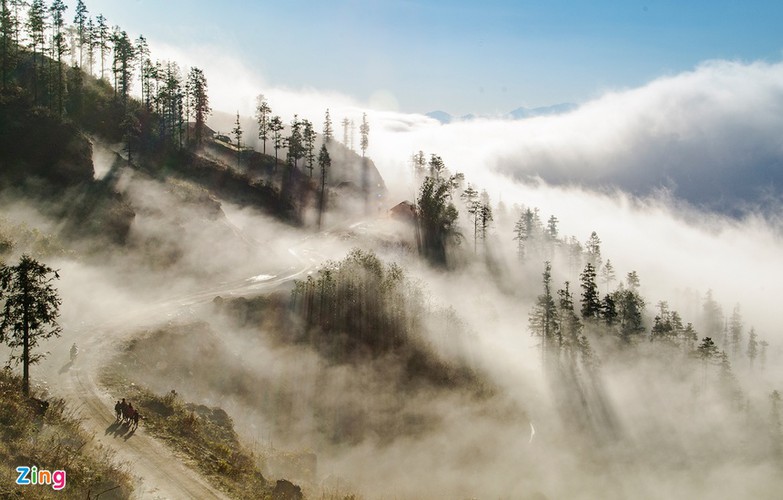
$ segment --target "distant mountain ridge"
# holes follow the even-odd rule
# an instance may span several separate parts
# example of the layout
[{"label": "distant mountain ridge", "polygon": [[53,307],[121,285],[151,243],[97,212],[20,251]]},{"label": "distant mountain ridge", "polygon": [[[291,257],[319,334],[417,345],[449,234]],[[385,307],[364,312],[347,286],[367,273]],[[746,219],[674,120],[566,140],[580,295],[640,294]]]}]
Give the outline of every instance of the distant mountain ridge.
[{"label": "distant mountain ridge", "polygon": [[[548,116],[567,113],[576,109],[578,105],[574,103],[567,102],[552,105],[532,108],[520,107],[498,117],[506,119],[517,120],[543,116]],[[436,110],[424,114],[436,120],[442,124],[448,124],[457,121],[468,121],[477,118],[488,118],[493,116],[487,115],[481,115],[467,114],[460,117],[455,117],[447,112],[440,110]]]}]

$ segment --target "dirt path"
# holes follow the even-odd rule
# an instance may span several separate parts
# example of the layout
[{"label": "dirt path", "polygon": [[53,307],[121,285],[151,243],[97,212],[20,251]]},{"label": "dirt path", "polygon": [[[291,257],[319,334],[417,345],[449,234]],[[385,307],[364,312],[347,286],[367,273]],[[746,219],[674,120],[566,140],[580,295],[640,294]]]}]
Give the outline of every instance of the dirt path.
[{"label": "dirt path", "polygon": [[138,478],[134,497],[142,499],[223,499],[227,497],[208,483],[201,475],[183,464],[183,458],[177,456],[166,446],[146,433],[142,423],[135,431],[122,432],[124,428],[116,426],[112,399],[109,394],[99,389],[94,380],[91,370],[84,370],[75,366],[69,370],[69,376],[65,378],[65,387],[69,398],[82,404],[83,426],[90,432],[94,433],[97,442],[115,451],[118,459],[128,464],[132,473]]},{"label": "dirt path", "polygon": [[[227,497],[207,482],[205,478],[187,465],[188,459],[179,455],[159,440],[146,433],[143,420],[134,432],[115,424],[114,398],[96,383],[97,374],[103,365],[115,355],[117,347],[122,340],[131,338],[140,327],[137,322],[143,318],[146,324],[170,320],[191,305],[209,302],[218,295],[231,296],[267,291],[304,276],[315,268],[321,256],[311,250],[291,248],[290,253],[301,263],[277,275],[267,275],[262,279],[256,277],[220,285],[211,289],[175,298],[152,306],[143,311],[130,311],[106,324],[92,326],[81,334],[80,353],[75,362],[66,364],[59,369],[58,376],[50,377],[55,393],[77,406],[84,428],[95,436],[97,442],[114,451],[118,459],[128,464],[131,472],[137,479],[135,499],[223,499]],[[127,325],[137,325],[133,329]]]}]

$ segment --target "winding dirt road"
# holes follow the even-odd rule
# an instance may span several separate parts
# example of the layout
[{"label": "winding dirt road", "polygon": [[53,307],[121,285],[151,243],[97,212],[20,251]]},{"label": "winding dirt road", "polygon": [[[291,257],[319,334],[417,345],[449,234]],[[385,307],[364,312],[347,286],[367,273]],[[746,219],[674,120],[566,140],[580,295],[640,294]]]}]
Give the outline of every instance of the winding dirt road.
[{"label": "winding dirt road", "polygon": [[188,460],[145,432],[143,421],[133,433],[115,425],[114,398],[98,386],[95,380],[100,369],[116,352],[117,345],[123,340],[132,337],[137,329],[128,329],[127,325],[137,323],[141,317],[146,324],[168,320],[190,306],[208,302],[218,295],[234,296],[271,290],[306,275],[316,268],[321,256],[314,251],[293,248],[290,252],[301,264],[276,275],[261,275],[243,280],[222,284],[212,289],[175,298],[142,311],[134,311],[115,319],[111,323],[92,327],[82,333],[81,353],[73,364],[69,363],[60,369],[55,385],[57,393],[78,407],[84,428],[95,436],[95,441],[115,452],[118,459],[128,464],[131,472],[137,479],[134,497],[141,499],[222,499],[227,497],[187,464]]}]

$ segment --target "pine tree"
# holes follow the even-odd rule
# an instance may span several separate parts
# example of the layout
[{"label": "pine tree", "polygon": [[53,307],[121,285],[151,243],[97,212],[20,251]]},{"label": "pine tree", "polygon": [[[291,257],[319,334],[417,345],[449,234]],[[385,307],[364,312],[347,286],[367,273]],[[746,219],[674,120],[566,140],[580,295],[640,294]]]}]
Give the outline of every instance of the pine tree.
[{"label": "pine tree", "polygon": [[480,203],[478,200],[479,194],[469,183],[468,186],[460,196],[466,206],[466,210],[469,215],[469,219],[473,221],[474,251],[475,254],[477,251],[477,245],[479,221],[479,213]]},{"label": "pine tree", "polygon": [[127,154],[129,164],[132,164],[134,151],[136,151],[141,134],[141,125],[135,113],[131,111],[127,111],[125,117],[121,126],[123,130],[123,140],[125,143],[125,150]]},{"label": "pine tree", "polygon": [[703,361],[708,362],[713,360],[719,356],[719,351],[713,340],[709,337],[705,337],[700,344],[697,349],[697,356]]},{"label": "pine tree", "polygon": [[568,347],[579,348],[582,325],[574,310],[573,296],[570,290],[570,283],[566,281],[563,288],[557,292],[559,298],[558,307],[558,315],[559,321],[557,337],[560,347],[565,342]]},{"label": "pine tree", "polygon": [[601,268],[602,263],[600,245],[601,241],[596,232],[594,230],[585,244],[585,251],[588,262],[597,270]]},{"label": "pine tree", "polygon": [[566,244],[568,256],[569,270],[571,274],[577,274],[582,267],[583,261],[583,249],[582,245],[576,237],[570,236]]},{"label": "pine tree", "polygon": [[644,301],[638,292],[639,284],[639,278],[635,271],[633,271],[627,275],[628,288],[621,288],[611,294],[613,300],[616,306],[618,323],[618,333],[622,341],[629,344],[633,338],[645,331],[643,319],[643,312],[645,305]]},{"label": "pine tree", "polygon": [[685,348],[689,352],[693,350],[695,343],[698,339],[698,335],[694,329],[692,323],[687,323],[687,324],[683,331],[683,336]]},{"label": "pine tree", "polygon": [[27,19],[28,36],[31,50],[32,50],[33,80],[34,102],[39,103],[39,86],[40,82],[37,55],[43,56],[45,35],[45,21],[46,11],[43,0],[33,0],[29,9]]},{"label": "pine tree", "polygon": [[147,65],[151,64],[150,57],[150,52],[147,41],[143,35],[140,34],[136,42],[135,55],[137,59],[139,70],[139,74],[141,90],[141,100],[147,110],[149,107],[150,97],[148,93],[150,87],[147,81],[150,75]]},{"label": "pine tree", "polygon": [[592,264],[588,262],[584,270],[580,275],[582,292],[582,298],[581,313],[583,318],[587,320],[600,318],[601,306],[597,286],[595,281],[596,275],[595,269]]},{"label": "pine tree", "polygon": [[12,355],[12,360],[23,364],[23,393],[29,396],[29,367],[44,358],[45,354],[32,353],[39,341],[60,336],[61,330],[58,324],[59,308],[62,302],[53,284],[54,280],[59,278],[58,272],[24,254],[16,266],[0,266],[0,302],[4,303],[0,316],[0,342],[6,343],[11,349],[22,348],[22,355]]},{"label": "pine tree", "polygon": [[105,65],[106,55],[109,50],[110,33],[108,25],[105,18],[102,14],[99,14],[96,19],[97,25],[97,46],[99,50],[100,56],[101,69],[100,78],[105,80]]},{"label": "pine tree", "polygon": [[614,325],[618,316],[616,304],[614,299],[611,294],[607,294],[602,301],[601,306],[601,316],[604,321],[606,325],[610,327]]},{"label": "pine tree", "polygon": [[240,167],[241,165],[241,155],[242,145],[241,141],[243,133],[240,120],[240,115],[237,110],[235,126],[232,130],[236,140],[237,160],[237,166]]},{"label": "pine tree", "polygon": [[743,326],[739,303],[734,308],[729,324],[729,343],[731,350],[732,356],[736,359],[739,355],[741,351],[743,336]]},{"label": "pine tree", "polygon": [[755,360],[758,355],[758,348],[759,344],[757,339],[757,335],[754,328],[750,328],[749,337],[747,349],[747,355],[749,359],[750,367],[752,368]]},{"label": "pine tree", "polygon": [[555,241],[558,237],[558,229],[557,225],[559,221],[555,215],[551,215],[547,222],[547,232],[546,234],[550,241]]},{"label": "pine tree", "polygon": [[88,42],[88,34],[86,22],[88,10],[82,0],[78,0],[75,11],[74,24],[76,26],[79,48],[79,67],[83,67],[83,52],[85,44]]},{"label": "pine tree", "polygon": [[362,153],[362,157],[365,157],[369,144],[369,131],[370,129],[369,124],[367,121],[367,117],[366,113],[363,113],[362,120],[360,127],[360,146]]},{"label": "pine tree", "polygon": [[275,165],[274,169],[276,173],[278,162],[278,152],[281,147],[283,147],[283,143],[284,139],[282,133],[284,128],[282,120],[279,116],[273,116],[270,120],[270,131],[274,149],[275,151]]},{"label": "pine tree", "polygon": [[712,290],[708,290],[705,296],[702,309],[702,322],[705,334],[712,338],[718,338],[721,334],[724,323],[724,319],[722,310],[719,304],[714,300]]},{"label": "pine tree", "polygon": [[487,232],[494,218],[489,200],[487,195],[486,201],[482,201],[478,209],[477,216],[479,222],[480,234],[486,248]]},{"label": "pine tree", "polygon": [[87,73],[92,76],[94,73],[94,56],[95,48],[97,45],[97,39],[96,35],[97,29],[91,17],[89,17],[85,26],[85,40],[87,51],[88,69]]},{"label": "pine tree", "polygon": [[659,309],[659,314],[655,316],[650,338],[650,341],[670,339],[672,335],[671,315],[668,309],[668,303],[665,301],[661,301],[657,304]]},{"label": "pine tree", "polygon": [[608,259],[605,264],[601,271],[601,276],[603,281],[606,286],[606,293],[608,293],[611,284],[616,278],[615,272],[612,264],[610,259]]},{"label": "pine tree", "polygon": [[438,179],[446,175],[446,169],[445,164],[442,158],[438,155],[432,154],[430,158],[429,165],[429,176]]},{"label": "pine tree", "polygon": [[526,208],[521,214],[519,219],[515,225],[514,230],[515,235],[514,239],[518,242],[517,248],[519,257],[523,260],[533,254],[537,247],[536,243],[543,234],[543,228],[538,209],[534,209]]},{"label": "pine tree", "polygon": [[0,0],[0,64],[2,64],[2,86],[3,90],[7,89],[10,74],[14,65],[12,62],[13,36],[14,23],[13,14],[9,0]]},{"label": "pine tree", "polygon": [[304,156],[304,150],[302,128],[303,123],[298,119],[298,115],[295,114],[290,126],[290,134],[287,140],[288,149],[287,154],[287,160],[292,169],[298,167],[298,160]]},{"label": "pine tree", "polygon": [[325,144],[329,144],[333,139],[333,127],[329,109],[327,108],[325,113],[325,117],[323,127],[323,139]]},{"label": "pine tree", "polygon": [[546,354],[554,345],[554,341],[559,338],[560,334],[556,323],[557,313],[556,306],[551,289],[551,265],[549,261],[546,261],[542,280],[543,288],[543,293],[539,295],[529,317],[529,326],[532,334],[541,338],[542,359],[546,359]]},{"label": "pine tree", "polygon": [[272,133],[270,121],[271,109],[264,95],[261,94],[256,97],[256,118],[258,125],[258,138],[262,140],[262,150],[263,154],[266,154],[266,142],[270,137],[270,133]]},{"label": "pine tree", "polygon": [[158,85],[161,79],[161,75],[162,71],[160,63],[152,61],[148,53],[148,55],[140,69],[143,73],[142,82],[142,92],[144,102],[143,103],[146,110],[151,112],[156,106],[156,93],[159,89]]},{"label": "pine tree", "polygon": [[156,113],[158,114],[160,121],[159,129],[161,138],[166,140],[168,144],[181,146],[182,140],[183,105],[184,95],[181,76],[178,65],[172,62],[166,62],[165,67],[158,64],[155,65],[156,82],[157,90],[155,100]]},{"label": "pine tree", "polygon": [[413,167],[414,179],[418,185],[425,177],[426,165],[427,161],[424,152],[420,150],[419,152],[413,155]]},{"label": "pine tree", "polygon": [[345,147],[349,147],[349,129],[351,122],[347,117],[343,119],[341,123],[343,127],[343,143]]},{"label": "pine tree", "polygon": [[640,284],[640,280],[638,275],[636,271],[632,271],[627,274],[626,279],[626,283],[629,289],[633,291],[638,291]]},{"label": "pine tree", "polygon": [[525,222],[524,212],[515,224],[514,229],[514,240],[517,241],[517,254],[520,260],[524,260],[526,256],[527,251],[526,246],[526,241],[528,237],[526,220]]},{"label": "pine tree", "polygon": [[57,63],[57,85],[56,89],[57,99],[57,115],[62,116],[64,109],[65,79],[63,57],[67,52],[68,49],[65,37],[65,24],[64,13],[67,7],[62,0],[54,0],[51,8],[53,36],[53,48]]},{"label": "pine tree", "polygon": [[417,202],[418,218],[422,240],[421,247],[425,257],[431,264],[442,266],[447,265],[446,254],[446,247],[450,239],[457,237],[456,224],[458,217],[458,211],[451,201],[452,193],[456,186],[456,175],[446,179],[442,179],[431,177],[426,177],[422,185]]},{"label": "pine tree", "polygon": [[310,120],[302,120],[303,133],[302,131],[303,139],[303,152],[307,168],[309,171],[309,177],[312,178],[316,156],[314,151],[317,135]]},{"label": "pine tree", "polygon": [[116,89],[124,110],[126,109],[131,87],[132,75],[132,63],[134,59],[134,48],[129,37],[125,31],[119,31],[113,36],[114,50],[113,69]]},{"label": "pine tree", "polygon": [[212,112],[209,104],[208,89],[206,78],[203,72],[200,68],[194,67],[190,71],[187,79],[189,90],[189,106],[193,112],[195,120],[194,128],[195,142],[198,146],[202,143],[206,124],[206,117]]},{"label": "pine tree", "polygon": [[331,160],[325,143],[323,144],[318,157],[318,161],[321,172],[321,182],[319,202],[319,207],[318,228],[321,229],[324,210],[325,210],[326,196],[325,186],[329,169],[331,165]]}]

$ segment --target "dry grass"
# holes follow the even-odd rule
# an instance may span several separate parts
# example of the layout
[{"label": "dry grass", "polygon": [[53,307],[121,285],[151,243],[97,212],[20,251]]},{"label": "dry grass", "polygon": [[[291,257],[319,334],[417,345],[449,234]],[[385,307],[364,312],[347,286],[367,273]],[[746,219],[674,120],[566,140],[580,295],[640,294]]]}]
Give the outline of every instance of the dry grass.
[{"label": "dry grass", "polygon": [[[124,397],[133,403],[143,417],[143,426],[152,435],[167,442],[174,450],[183,453],[194,466],[219,488],[234,498],[272,498],[273,485],[266,480],[256,465],[258,458],[243,448],[237,438],[231,418],[221,409],[185,403],[175,394],[158,395],[130,381],[114,370],[103,369],[99,381],[117,397]],[[112,362],[110,366],[117,367],[118,363]]]},{"label": "dry grass", "polygon": [[[34,401],[22,396],[20,378],[3,369],[0,373],[0,465],[0,498],[24,497],[33,499],[66,498],[94,498],[103,492],[101,499],[128,499],[133,489],[131,476],[125,466],[117,465],[110,450],[99,446],[82,428],[74,413],[62,399],[49,399],[49,406],[42,416]],[[35,466],[40,469],[65,470],[67,480],[65,490],[55,491],[51,486],[41,485],[16,486],[16,466]],[[33,396],[41,399],[42,395],[34,392]]]}]

